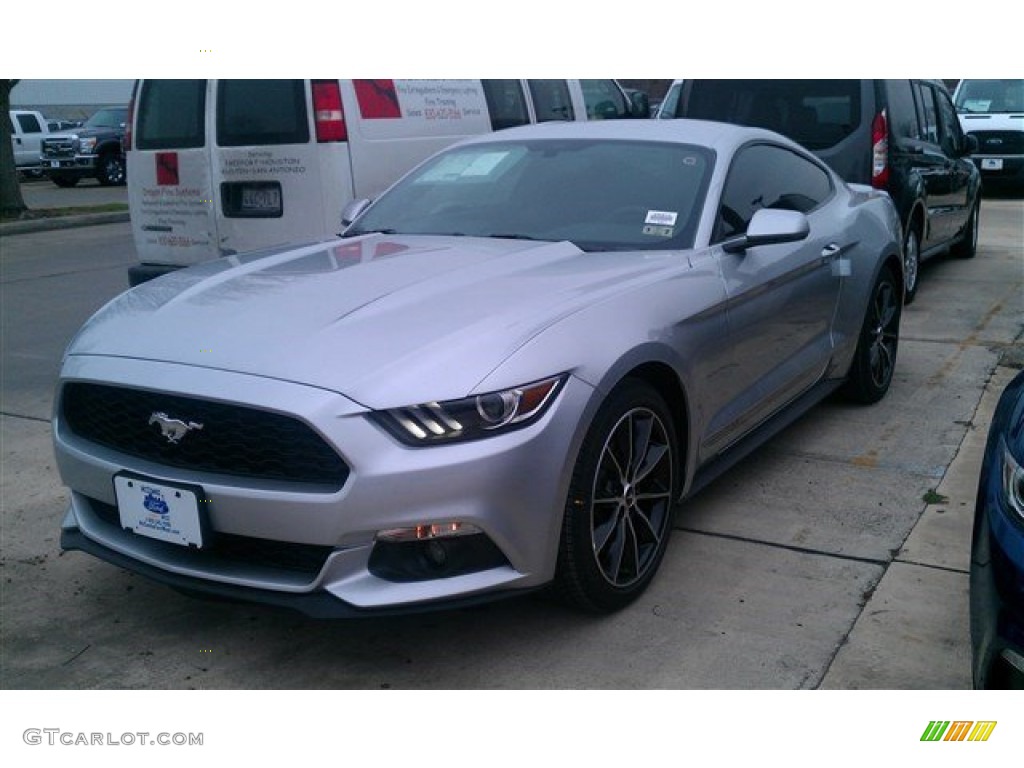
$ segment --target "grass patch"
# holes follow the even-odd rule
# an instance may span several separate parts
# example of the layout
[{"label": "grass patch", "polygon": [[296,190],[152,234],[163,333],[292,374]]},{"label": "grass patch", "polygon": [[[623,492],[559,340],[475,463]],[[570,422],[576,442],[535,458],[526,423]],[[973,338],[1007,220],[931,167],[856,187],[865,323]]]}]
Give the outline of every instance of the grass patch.
[{"label": "grass patch", "polygon": [[923,501],[927,504],[940,504],[947,503],[950,499],[946,496],[938,493],[933,489],[929,489],[923,496]]},{"label": "grass patch", "polygon": [[128,203],[107,203],[95,205],[30,209],[18,215],[11,215],[5,214],[0,217],[0,222],[6,223],[18,221],[25,221],[88,214],[123,212],[128,212]]}]

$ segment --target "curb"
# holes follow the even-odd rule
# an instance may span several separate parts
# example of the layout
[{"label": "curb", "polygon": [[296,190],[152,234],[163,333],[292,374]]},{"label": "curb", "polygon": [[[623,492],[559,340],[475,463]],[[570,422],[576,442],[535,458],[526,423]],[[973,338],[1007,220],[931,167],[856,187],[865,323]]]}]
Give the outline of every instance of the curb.
[{"label": "curb", "polygon": [[129,212],[114,212],[34,219],[7,223],[0,225],[0,236],[12,235],[73,228],[96,225],[129,222]]}]

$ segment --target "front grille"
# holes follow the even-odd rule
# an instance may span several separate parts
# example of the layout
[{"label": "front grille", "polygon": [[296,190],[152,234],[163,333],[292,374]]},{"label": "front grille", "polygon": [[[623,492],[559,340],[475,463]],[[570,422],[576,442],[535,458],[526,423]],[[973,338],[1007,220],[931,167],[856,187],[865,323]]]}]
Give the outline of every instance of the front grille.
[{"label": "front grille", "polygon": [[[203,549],[185,548],[178,545],[153,539],[147,541],[148,546],[173,553],[178,557],[185,551],[195,566],[216,569],[219,564],[227,562],[299,573],[314,577],[321,571],[333,548],[326,546],[284,542],[217,532],[212,532]],[[120,520],[118,508],[89,498],[89,504],[96,516],[105,523],[120,528]]]},{"label": "front grille", "polygon": [[1013,155],[1024,154],[1024,131],[972,131],[971,135],[975,136],[978,142],[978,155]]},{"label": "front grille", "polygon": [[[78,437],[125,454],[173,467],[241,477],[329,486],[333,490],[339,489],[347,479],[349,468],[334,450],[306,424],[291,417],[247,407],[164,393],[72,381],[65,386],[62,395],[62,415],[69,429]],[[178,442],[171,442],[164,434],[157,413],[181,425],[177,430]]]},{"label": "front grille", "polygon": [[47,158],[61,158],[74,157],[75,153],[73,139],[49,139],[42,142],[42,155]]}]

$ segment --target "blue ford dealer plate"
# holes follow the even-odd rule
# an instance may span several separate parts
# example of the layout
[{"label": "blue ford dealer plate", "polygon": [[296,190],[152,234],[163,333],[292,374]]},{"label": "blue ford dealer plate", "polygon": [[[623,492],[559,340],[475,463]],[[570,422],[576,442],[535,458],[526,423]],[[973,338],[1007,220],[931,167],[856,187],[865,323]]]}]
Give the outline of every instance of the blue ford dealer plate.
[{"label": "blue ford dealer plate", "polygon": [[203,547],[203,539],[199,498],[196,491],[176,486],[171,486],[135,476],[117,475],[114,479],[115,492],[122,527],[141,535],[183,546]]}]

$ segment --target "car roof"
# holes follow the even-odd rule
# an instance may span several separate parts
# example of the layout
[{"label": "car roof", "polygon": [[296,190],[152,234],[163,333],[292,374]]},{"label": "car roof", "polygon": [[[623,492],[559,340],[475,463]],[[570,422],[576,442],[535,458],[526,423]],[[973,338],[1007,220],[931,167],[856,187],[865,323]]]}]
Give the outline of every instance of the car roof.
[{"label": "car roof", "polygon": [[698,145],[728,154],[747,142],[759,139],[768,140],[794,148],[806,154],[805,150],[784,136],[762,129],[711,121],[687,119],[663,120],[624,120],[601,121],[554,121],[502,130],[467,140],[461,144],[495,143],[507,140],[538,139],[589,139],[654,141]]}]

